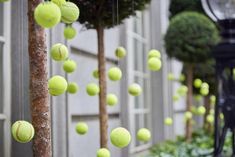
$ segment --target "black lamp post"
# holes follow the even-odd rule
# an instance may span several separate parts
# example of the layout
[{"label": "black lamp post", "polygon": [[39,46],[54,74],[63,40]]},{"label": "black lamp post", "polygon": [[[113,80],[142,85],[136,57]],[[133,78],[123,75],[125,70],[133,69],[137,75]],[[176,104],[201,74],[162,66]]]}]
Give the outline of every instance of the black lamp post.
[{"label": "black lamp post", "polygon": [[[217,101],[215,109],[215,121],[214,128],[215,126],[214,143],[214,157],[222,157],[222,152],[225,140],[226,135],[229,130],[232,131],[233,135],[232,137],[233,139],[233,152],[232,157],[235,157],[235,83],[233,70],[235,67],[235,0],[201,0],[203,7],[205,11],[208,15],[212,19],[218,23],[221,28],[221,32],[222,40],[213,50],[213,55],[216,60],[216,73],[218,84],[218,90]],[[219,114],[222,112],[224,115],[224,124],[222,128],[219,124]]]}]

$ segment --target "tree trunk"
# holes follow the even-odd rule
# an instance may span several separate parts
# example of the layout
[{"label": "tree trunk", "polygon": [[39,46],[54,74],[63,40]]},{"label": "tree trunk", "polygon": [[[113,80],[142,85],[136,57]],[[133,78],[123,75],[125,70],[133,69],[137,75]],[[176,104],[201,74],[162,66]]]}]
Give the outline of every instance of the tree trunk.
[{"label": "tree trunk", "polygon": [[99,98],[99,111],[100,129],[100,147],[103,148],[107,148],[108,136],[108,131],[107,133],[108,125],[108,116],[106,104],[106,65],[106,61],[104,49],[104,30],[101,26],[97,28],[98,44],[98,62],[99,80],[99,85],[100,89]]},{"label": "tree trunk", "polygon": [[28,22],[29,20],[28,26],[29,32],[28,39],[29,45],[28,50],[29,54],[30,74],[30,99],[31,109],[32,123],[35,129],[35,135],[33,141],[33,151],[34,157],[52,157],[51,144],[51,136],[50,109],[48,92],[47,77],[48,72],[47,71],[47,62],[46,41],[45,32],[43,28],[36,24],[34,17],[34,10],[37,5],[43,1],[41,0],[28,0]]},{"label": "tree trunk", "polygon": [[[193,102],[193,89],[192,85],[193,79],[193,66],[192,64],[188,64],[187,69],[187,85],[188,89],[186,101],[186,106],[187,104],[186,108],[188,112],[189,110],[191,113],[191,110]],[[191,141],[192,135],[192,124],[191,119],[188,119],[186,123],[186,139],[188,142]]]}]

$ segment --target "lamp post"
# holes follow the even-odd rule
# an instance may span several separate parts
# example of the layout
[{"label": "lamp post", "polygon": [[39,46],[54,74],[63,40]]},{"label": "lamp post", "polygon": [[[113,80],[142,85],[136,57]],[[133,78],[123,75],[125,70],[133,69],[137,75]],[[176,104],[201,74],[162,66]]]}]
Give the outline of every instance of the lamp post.
[{"label": "lamp post", "polygon": [[[215,109],[214,138],[214,157],[222,157],[222,152],[225,140],[226,135],[229,130],[233,133],[232,139],[233,143],[232,145],[233,149],[232,157],[235,157],[235,85],[234,74],[233,70],[235,67],[235,0],[201,0],[204,9],[208,16],[212,19],[218,23],[221,29],[221,33],[222,41],[218,45],[214,47],[212,53],[216,61],[216,73],[218,84],[218,88],[217,101]],[[224,115],[224,121],[223,126],[219,125],[219,114],[222,112]]]}]

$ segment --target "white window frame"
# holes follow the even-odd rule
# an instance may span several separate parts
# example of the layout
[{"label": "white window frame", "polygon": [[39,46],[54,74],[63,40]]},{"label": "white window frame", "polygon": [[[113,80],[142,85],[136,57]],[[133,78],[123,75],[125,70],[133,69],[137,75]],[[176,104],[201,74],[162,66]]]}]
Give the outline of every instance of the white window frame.
[{"label": "white window frame", "polygon": [[11,64],[10,45],[10,41],[11,33],[10,35],[11,21],[11,4],[10,2],[7,2],[3,3],[3,18],[4,16],[3,23],[3,36],[0,36],[0,42],[3,43],[3,57],[1,62],[3,63],[3,70],[1,75],[3,75],[3,88],[2,86],[3,94],[3,99],[1,103],[3,103],[3,113],[0,113],[0,121],[3,121],[4,123],[4,157],[8,157],[11,156],[11,132],[9,131],[11,126]]},{"label": "white window frame", "polygon": [[[149,18],[150,14],[148,10],[142,13],[144,15],[143,24],[144,24],[143,33],[145,37],[133,31],[134,20],[133,18],[127,21],[127,26],[126,24],[127,30],[127,45],[128,55],[127,66],[129,76],[128,79],[128,84],[134,83],[135,81],[135,77],[148,79],[148,89],[150,93],[151,91],[151,75],[149,71],[144,72],[136,71],[135,68],[135,63],[134,58],[135,60],[134,53],[134,40],[136,40],[141,43],[145,45],[145,47],[146,55],[150,47],[150,22]],[[152,141],[146,144],[141,145],[136,147],[136,135],[135,124],[136,122],[135,117],[138,113],[139,115],[143,114],[148,116],[148,122],[147,126],[149,126],[148,129],[152,130],[151,121],[151,108],[152,103],[151,100],[151,96],[149,93],[147,100],[148,108],[140,108],[136,109],[135,106],[135,101],[133,96],[128,96],[128,103],[129,117],[130,131],[133,136],[132,141],[130,145],[130,153],[133,154],[138,152],[143,151],[151,147],[152,145]],[[147,61],[145,61],[141,64],[147,64]],[[137,13],[138,14],[141,12]]]}]

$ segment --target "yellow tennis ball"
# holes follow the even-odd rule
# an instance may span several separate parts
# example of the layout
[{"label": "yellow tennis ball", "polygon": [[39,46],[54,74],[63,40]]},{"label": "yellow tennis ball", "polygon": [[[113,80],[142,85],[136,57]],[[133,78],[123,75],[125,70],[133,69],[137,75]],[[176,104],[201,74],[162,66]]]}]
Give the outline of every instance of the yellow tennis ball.
[{"label": "yellow tennis ball", "polygon": [[224,114],[222,113],[219,114],[220,119],[224,119]]},{"label": "yellow tennis ball", "polygon": [[157,50],[153,49],[149,51],[148,55],[148,59],[155,57],[159,58],[160,60],[161,56],[161,53]]},{"label": "yellow tennis ball", "polygon": [[77,66],[76,62],[72,60],[69,59],[65,61],[63,65],[63,68],[65,72],[70,73],[74,72],[76,70]]},{"label": "yellow tennis ball", "polygon": [[165,117],[164,124],[167,125],[172,125],[173,123],[173,122],[172,118],[168,117],[166,119]]},{"label": "yellow tennis ball", "polygon": [[115,50],[115,54],[119,59],[120,57],[120,59],[125,57],[126,55],[126,51],[124,47],[119,47]]},{"label": "yellow tennis ball", "polygon": [[112,67],[114,68],[110,68],[108,72],[108,76],[110,80],[115,81],[117,81],[121,79],[122,77],[122,70],[121,72],[120,68],[116,67]]},{"label": "yellow tennis ball", "polygon": [[111,134],[110,135],[111,143],[115,146],[119,148],[123,148],[129,145],[129,144],[131,140],[131,136],[128,130],[124,128],[120,127],[117,128],[112,130]]},{"label": "yellow tennis ball", "polygon": [[206,110],[204,106],[199,106],[197,109],[198,116],[199,115],[204,115],[206,112]]},{"label": "yellow tennis ball", "polygon": [[184,85],[183,85],[179,87],[177,91],[178,94],[182,96],[185,96],[188,91],[188,87]]},{"label": "yellow tennis ball", "polygon": [[135,83],[131,84],[128,88],[128,91],[130,95],[135,96],[139,96],[141,94],[142,90],[141,86],[139,84]]},{"label": "yellow tennis ball", "polygon": [[215,95],[211,95],[210,98],[210,104],[214,105],[216,102],[216,96]]},{"label": "yellow tennis ball", "polygon": [[86,88],[87,94],[91,96],[93,96],[97,95],[100,91],[100,89],[98,85],[94,83],[89,83]]},{"label": "yellow tennis ball", "polygon": [[159,71],[161,68],[162,64],[160,59],[155,57],[153,57],[149,59],[148,62],[148,66],[149,70],[154,71]]},{"label": "yellow tennis ball", "polygon": [[94,70],[92,74],[94,78],[98,79],[99,77],[99,73],[97,69],[95,70]]},{"label": "yellow tennis ball", "polygon": [[214,115],[215,114],[215,110],[214,109],[210,109],[209,114]]},{"label": "yellow tennis ball", "polygon": [[173,81],[175,78],[174,74],[172,73],[168,73],[167,78],[168,80]]},{"label": "yellow tennis ball", "polygon": [[50,78],[48,82],[49,92],[51,95],[56,96],[63,94],[67,89],[67,82],[64,77],[57,75],[53,76],[52,78]]},{"label": "yellow tennis ball", "polygon": [[186,113],[185,111],[184,118],[187,120],[192,119],[193,116],[191,112],[187,111]]},{"label": "yellow tennis ball", "polygon": [[30,123],[26,121],[20,120],[22,121],[17,121],[13,124],[11,129],[13,137],[15,140],[21,143],[26,143],[30,141],[31,141],[34,136],[35,131],[34,128],[31,123]]},{"label": "yellow tennis ball", "polygon": [[110,106],[113,106],[117,104],[118,103],[118,99],[116,95],[114,94],[108,94],[106,99],[106,103]]},{"label": "yellow tennis ball", "polygon": [[185,82],[185,78],[186,78],[184,74],[180,74],[179,81],[183,82],[184,80]]},{"label": "yellow tennis ball", "polygon": [[174,102],[178,101],[180,98],[178,95],[173,95],[173,98],[172,98]]},{"label": "yellow tennis ball", "polygon": [[8,0],[0,0],[0,2],[6,2],[10,0]]},{"label": "yellow tennis ball", "polygon": [[148,142],[149,141],[151,137],[151,133],[148,129],[144,128],[141,128],[137,133],[137,138],[139,141]]},{"label": "yellow tennis ball", "polygon": [[64,36],[67,40],[72,39],[76,36],[77,32],[76,33],[76,29],[71,26],[66,26],[64,29]]},{"label": "yellow tennis ball", "polygon": [[201,101],[202,100],[202,96],[198,94],[199,95],[195,95],[194,98],[196,101]]},{"label": "yellow tennis ball", "polygon": [[105,148],[102,148],[98,150],[97,153],[97,157],[110,157],[110,151],[109,150]]},{"label": "yellow tennis ball", "polygon": [[198,78],[194,80],[194,84],[193,82],[195,88],[200,88],[202,84],[202,83],[201,79]]},{"label": "yellow tennis ball", "polygon": [[60,9],[57,5],[52,2],[42,2],[44,3],[40,3],[36,8],[34,12],[34,16],[35,20],[37,23],[39,25],[46,28],[51,28],[59,23],[61,18],[61,13]]},{"label": "yellow tennis ball", "polygon": [[80,122],[76,124],[76,132],[81,135],[83,135],[87,133],[88,131],[88,125],[84,122]]},{"label": "yellow tennis ball", "polygon": [[66,0],[51,0],[52,2],[56,4],[56,5],[60,7],[62,5],[66,3]]},{"label": "yellow tennis ball", "polygon": [[50,54],[53,60],[58,61],[63,61],[68,58],[68,50],[66,46],[60,43],[56,43],[58,44],[54,44],[51,49]]},{"label": "yellow tennis ball", "polygon": [[205,82],[204,81],[201,85],[201,88],[205,88],[209,89],[209,84]]},{"label": "yellow tennis ball", "polygon": [[62,22],[67,23],[65,24],[70,24],[76,21],[79,17],[80,12],[79,9],[76,4],[75,4],[71,2],[66,2],[65,4],[61,5],[60,10],[61,8],[61,18]]},{"label": "yellow tennis ball", "polygon": [[73,94],[77,93],[78,89],[79,91],[79,86],[76,84],[78,83],[72,82],[70,83],[69,83],[67,88],[67,92]]},{"label": "yellow tennis ball", "polygon": [[209,89],[207,88],[201,88],[200,90],[200,94],[204,96],[207,96],[209,93]]},{"label": "yellow tennis ball", "polygon": [[214,116],[210,114],[210,115],[207,116],[206,119],[208,123],[213,123],[214,121]]}]

